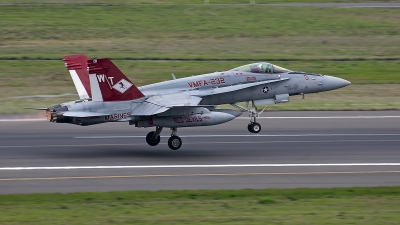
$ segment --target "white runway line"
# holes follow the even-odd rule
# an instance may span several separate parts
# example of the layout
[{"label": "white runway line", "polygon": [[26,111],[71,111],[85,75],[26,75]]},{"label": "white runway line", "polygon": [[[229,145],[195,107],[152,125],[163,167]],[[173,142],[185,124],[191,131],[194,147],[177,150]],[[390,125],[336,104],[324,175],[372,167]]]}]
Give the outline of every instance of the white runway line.
[{"label": "white runway line", "polygon": [[327,164],[232,164],[210,165],[148,165],[126,166],[71,166],[49,167],[0,167],[0,171],[8,171],[31,170],[63,170],[86,169],[137,169],[160,168],[225,168],[234,167],[238,168],[243,167],[333,167],[356,166],[400,166],[400,163],[329,163]]},{"label": "white runway line", "polygon": [[[400,136],[400,134],[279,134],[275,135],[271,134],[272,135],[252,134],[241,134],[237,135],[183,135],[179,137],[192,138],[213,137],[324,137],[343,136]],[[104,139],[125,138],[143,138],[146,136],[84,136],[80,137],[75,137],[73,138],[80,139]],[[171,136],[159,136],[165,138],[169,137]]]},{"label": "white runway line", "polygon": [[[375,119],[392,118],[400,118],[400,116],[322,116],[320,117],[257,117],[257,119]],[[235,119],[249,119],[249,117],[238,117]]]}]

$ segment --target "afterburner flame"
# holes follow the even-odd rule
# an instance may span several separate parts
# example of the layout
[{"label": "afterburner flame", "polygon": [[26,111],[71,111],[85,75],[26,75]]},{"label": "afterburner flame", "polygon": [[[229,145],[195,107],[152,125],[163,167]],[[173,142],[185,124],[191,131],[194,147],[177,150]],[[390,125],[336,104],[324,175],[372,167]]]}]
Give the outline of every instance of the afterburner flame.
[{"label": "afterburner flame", "polygon": [[50,109],[48,108],[46,111],[46,117],[47,121],[51,122],[52,121],[52,117]]}]

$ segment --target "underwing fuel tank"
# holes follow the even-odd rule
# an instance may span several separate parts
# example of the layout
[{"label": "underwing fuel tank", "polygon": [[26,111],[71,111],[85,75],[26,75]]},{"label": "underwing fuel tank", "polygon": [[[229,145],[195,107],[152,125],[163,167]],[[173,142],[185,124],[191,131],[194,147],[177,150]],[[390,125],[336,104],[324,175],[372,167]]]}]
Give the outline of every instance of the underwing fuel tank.
[{"label": "underwing fuel tank", "polygon": [[215,125],[227,122],[233,119],[242,114],[241,112],[231,109],[232,113],[213,111],[207,114],[198,114],[181,116],[158,117],[148,122],[154,126],[167,127],[185,127],[200,126],[204,126]]}]

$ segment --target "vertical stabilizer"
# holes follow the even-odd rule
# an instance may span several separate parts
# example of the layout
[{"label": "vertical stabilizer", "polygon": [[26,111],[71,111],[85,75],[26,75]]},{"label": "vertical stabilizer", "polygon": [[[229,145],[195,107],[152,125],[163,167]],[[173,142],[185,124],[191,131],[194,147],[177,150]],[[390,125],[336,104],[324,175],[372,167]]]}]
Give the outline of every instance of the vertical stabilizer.
[{"label": "vertical stabilizer", "polygon": [[92,79],[96,78],[102,97],[103,101],[122,101],[133,100],[138,99],[144,97],[143,93],[112,63],[110,59],[106,58],[89,60],[88,61],[89,75],[92,83]]},{"label": "vertical stabilizer", "polygon": [[91,90],[92,96],[92,101],[103,101],[103,97],[101,92],[99,82],[98,82],[96,74],[90,74],[89,77]]},{"label": "vertical stabilizer", "polygon": [[63,59],[65,61],[65,65],[69,71],[80,98],[81,99],[91,98],[92,97],[90,87],[89,75],[87,69],[87,64],[88,58],[83,54],[74,54],[76,55],[72,55],[64,56]]}]

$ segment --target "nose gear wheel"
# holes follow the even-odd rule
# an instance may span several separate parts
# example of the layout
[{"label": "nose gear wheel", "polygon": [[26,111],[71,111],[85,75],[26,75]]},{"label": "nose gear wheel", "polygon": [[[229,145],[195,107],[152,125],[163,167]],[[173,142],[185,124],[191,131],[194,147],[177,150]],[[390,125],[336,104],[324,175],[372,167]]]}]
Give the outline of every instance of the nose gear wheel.
[{"label": "nose gear wheel", "polygon": [[255,122],[248,124],[248,131],[252,133],[259,133],[261,130],[261,125],[258,123]]}]

